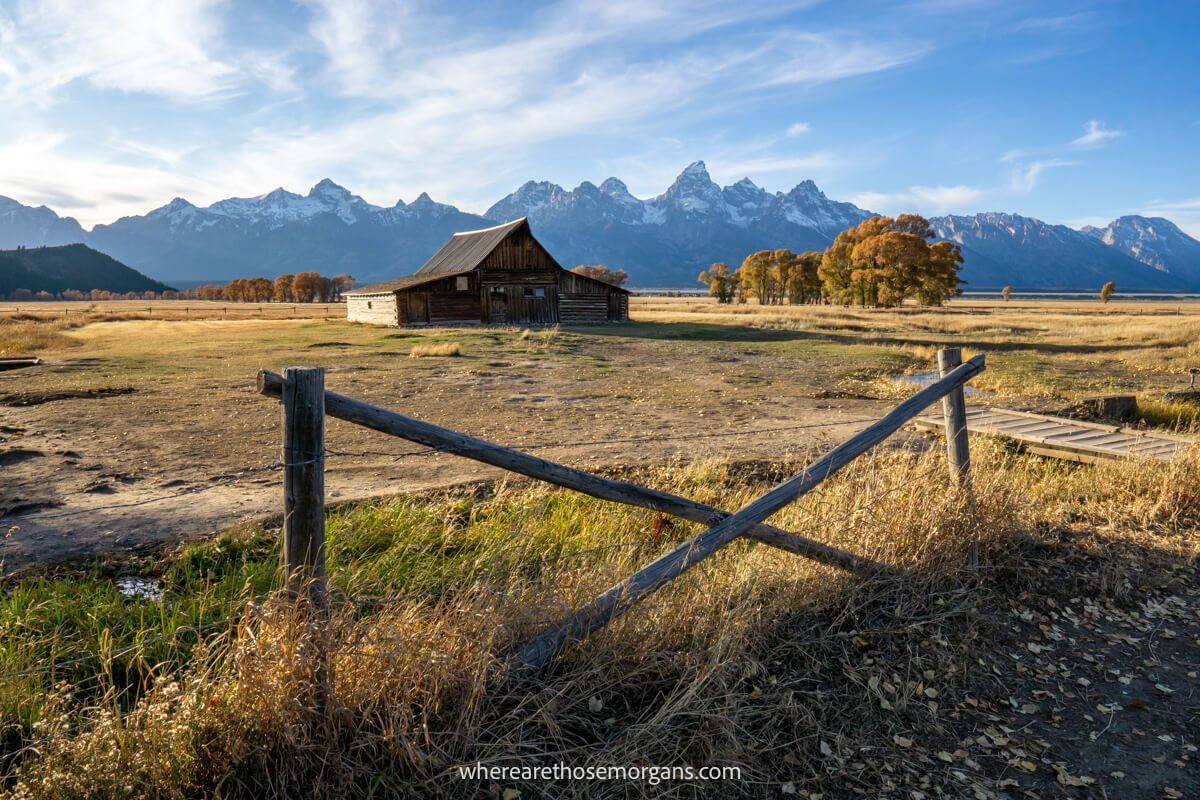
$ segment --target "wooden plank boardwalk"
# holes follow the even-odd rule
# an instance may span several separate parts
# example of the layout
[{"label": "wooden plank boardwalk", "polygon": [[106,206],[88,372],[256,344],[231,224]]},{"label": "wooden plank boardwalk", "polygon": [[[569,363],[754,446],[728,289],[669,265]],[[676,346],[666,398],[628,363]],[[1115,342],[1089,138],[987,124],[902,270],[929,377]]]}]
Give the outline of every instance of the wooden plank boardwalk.
[{"label": "wooden plank boardwalk", "polygon": [[[1168,460],[1195,443],[1191,439],[1158,432],[1152,432],[999,408],[969,407],[967,411],[967,430],[971,433],[1006,437],[1019,443],[1026,452],[1087,463],[1131,457]],[[939,408],[936,413],[927,413],[914,420],[915,426],[921,430],[943,433],[946,427]]]}]

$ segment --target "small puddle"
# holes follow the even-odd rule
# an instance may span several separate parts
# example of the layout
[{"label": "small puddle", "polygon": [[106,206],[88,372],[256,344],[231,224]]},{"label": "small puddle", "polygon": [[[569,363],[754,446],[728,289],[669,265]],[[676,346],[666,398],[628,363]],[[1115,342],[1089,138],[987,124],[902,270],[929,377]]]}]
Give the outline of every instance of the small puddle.
[{"label": "small puddle", "polygon": [[115,581],[116,589],[125,597],[142,599],[152,602],[160,602],[163,598],[163,591],[156,580],[148,578],[132,576],[118,577]]},{"label": "small puddle", "polygon": [[[891,377],[891,380],[896,383],[903,383],[916,385],[922,387],[930,386],[940,380],[940,373],[935,370],[911,374],[896,375]],[[993,396],[994,392],[977,388],[968,385],[964,387],[964,394],[984,396]]]}]

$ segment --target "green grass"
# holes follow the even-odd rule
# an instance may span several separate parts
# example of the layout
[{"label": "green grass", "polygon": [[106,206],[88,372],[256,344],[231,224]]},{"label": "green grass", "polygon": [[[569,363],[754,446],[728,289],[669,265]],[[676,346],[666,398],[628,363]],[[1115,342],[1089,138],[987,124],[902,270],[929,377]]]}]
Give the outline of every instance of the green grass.
[{"label": "green grass", "polygon": [[1138,398],[1139,417],[1148,425],[1186,433],[1193,433],[1200,429],[1200,406],[1192,403],[1172,402],[1150,398]]},{"label": "green grass", "polygon": [[[207,543],[186,547],[164,562],[134,562],[118,572],[99,564],[83,574],[36,577],[11,583],[0,600],[0,673],[18,672],[64,662],[73,662],[52,671],[0,680],[0,739],[6,752],[15,748],[40,716],[47,691],[61,682],[71,683],[82,701],[95,701],[111,691],[125,708],[159,675],[169,674],[189,661],[199,635],[190,632],[146,644],[111,660],[102,656],[185,627],[202,626],[215,634],[221,631],[215,623],[237,613],[251,597],[268,589],[274,577],[275,548],[261,532],[229,534]],[[163,603],[120,594],[115,579],[126,576],[156,577],[164,590]]]},{"label": "green grass", "polygon": [[[56,671],[0,680],[0,729],[5,753],[29,737],[53,686],[66,681],[74,686],[75,702],[83,706],[114,698],[127,709],[150,685],[187,665],[201,636],[191,633],[154,642],[108,660],[101,655],[189,626],[207,625],[240,614],[249,600],[268,591],[276,583],[279,532],[256,529],[230,533],[210,542],[184,546],[164,558],[126,564],[119,573],[100,563],[84,573],[29,578],[12,583],[0,601],[0,672],[8,673],[81,658]],[[356,597],[442,594],[473,582],[496,577],[530,579],[560,561],[581,555],[603,561],[606,551],[617,551],[613,531],[650,529],[653,513],[613,506],[571,492],[509,492],[500,497],[455,493],[353,506],[330,514],[327,524],[327,564],[334,591]],[[165,593],[161,602],[122,596],[114,581],[123,575],[156,579]],[[217,624],[204,635],[213,636],[227,629]]]}]

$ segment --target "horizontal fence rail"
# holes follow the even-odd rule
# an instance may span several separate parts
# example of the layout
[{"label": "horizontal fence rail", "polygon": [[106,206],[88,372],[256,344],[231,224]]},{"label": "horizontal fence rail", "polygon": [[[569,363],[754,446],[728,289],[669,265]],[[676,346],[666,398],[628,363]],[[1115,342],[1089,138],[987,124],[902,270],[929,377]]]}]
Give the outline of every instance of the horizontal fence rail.
[{"label": "horizontal fence rail", "polygon": [[[324,414],[446,452],[485,463],[598,498],[659,511],[711,527],[626,578],[577,611],[514,650],[508,661],[511,675],[520,677],[541,668],[561,654],[566,646],[595,632],[679,575],[741,536],[857,573],[875,574],[892,571],[878,562],[765,524],[767,518],[811,490],[856,458],[881,443],[933,403],[949,396],[953,404],[961,402],[963,384],[986,369],[982,354],[960,365],[943,364],[942,378],[896,406],[892,411],[772,490],[735,513],[633,483],[605,478],[375,406],[334,392],[324,392]],[[289,388],[306,371],[292,368],[285,378],[263,369],[258,376],[258,391],[289,404]],[[298,540],[288,544],[302,550],[309,565],[313,564],[315,540],[305,551]],[[965,469],[965,461],[951,465],[952,473]],[[319,534],[318,525],[309,525],[315,539]],[[948,438],[956,433],[948,428]]]},{"label": "horizontal fence rail", "polygon": [[[624,481],[613,480],[413,418],[327,390],[325,394],[325,414],[378,431],[586,494],[597,498],[658,511],[702,524],[711,524],[728,516],[730,512],[686,498]],[[885,570],[879,563],[805,537],[767,525],[756,525],[744,533],[747,537],[823,563],[858,573]],[[265,370],[259,373],[258,388],[262,394],[279,399],[282,395],[284,381],[279,375]]]}]

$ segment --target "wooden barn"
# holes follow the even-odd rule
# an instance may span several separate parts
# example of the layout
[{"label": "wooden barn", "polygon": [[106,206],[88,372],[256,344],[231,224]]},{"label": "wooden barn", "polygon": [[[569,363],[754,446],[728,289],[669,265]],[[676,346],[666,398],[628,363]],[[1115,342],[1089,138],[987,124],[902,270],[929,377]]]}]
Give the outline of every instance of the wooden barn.
[{"label": "wooden barn", "polygon": [[594,323],[628,321],[628,290],[564,270],[534,236],[525,217],[488,229],[457,233],[414,274],[346,293],[348,320],[385,325],[447,325],[480,324],[503,325]]}]

